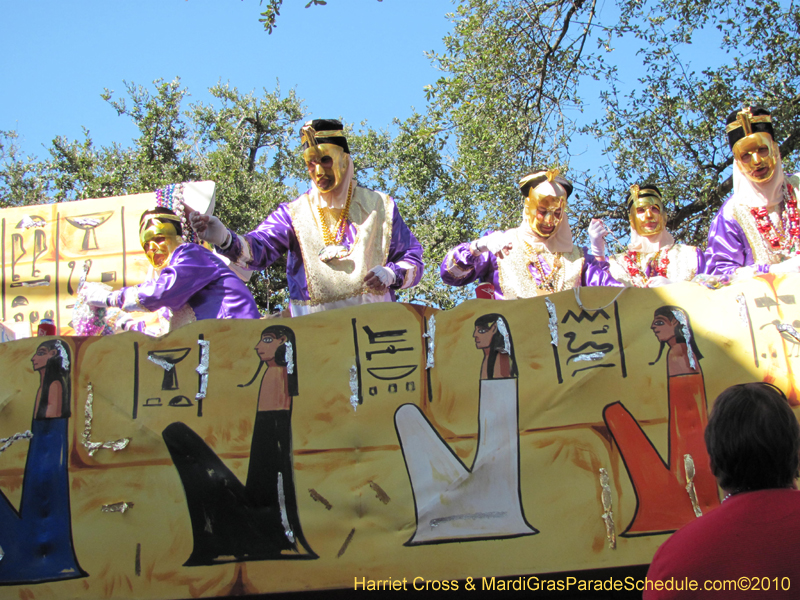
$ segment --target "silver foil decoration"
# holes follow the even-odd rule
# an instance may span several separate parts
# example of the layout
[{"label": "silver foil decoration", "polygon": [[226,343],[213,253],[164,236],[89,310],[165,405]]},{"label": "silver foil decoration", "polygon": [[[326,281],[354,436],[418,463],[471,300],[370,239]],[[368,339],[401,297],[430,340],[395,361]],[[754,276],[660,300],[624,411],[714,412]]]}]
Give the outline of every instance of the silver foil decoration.
[{"label": "silver foil decoration", "polygon": [[359,391],[358,376],[357,367],[354,365],[349,368],[349,381],[351,393],[350,402],[355,412],[356,411],[359,403],[358,393]]},{"label": "silver foil decoration", "polygon": [[588,353],[576,355],[573,359],[575,361],[590,361],[601,360],[605,356],[605,352],[595,352],[593,353]]},{"label": "silver foil decoration", "polygon": [[507,511],[491,511],[489,512],[481,512],[465,514],[458,514],[439,518],[431,519],[429,523],[430,527],[433,528],[437,527],[439,524],[454,521],[474,521],[486,519],[501,519],[507,516]]},{"label": "silver foil decoration", "polygon": [[427,338],[427,350],[426,369],[432,369],[434,365],[435,337],[435,316],[432,315],[428,321],[428,332],[423,334],[423,337]]},{"label": "silver foil decoration", "polygon": [[511,346],[509,333],[503,318],[498,318],[497,323],[497,329],[499,333],[503,336],[504,346],[504,351],[507,355],[511,353]]},{"label": "silver foil decoration", "polygon": [[161,367],[166,371],[171,370],[175,365],[168,361],[159,357],[152,355],[148,355],[148,360]]},{"label": "silver foil decoration", "polygon": [[107,504],[101,506],[101,512],[110,513],[118,512],[123,514],[134,506],[134,502],[117,502],[119,503]]},{"label": "silver foil decoration", "polygon": [[693,351],[691,341],[691,332],[688,325],[686,316],[681,310],[671,310],[676,319],[681,325],[683,336],[686,342],[687,352],[691,369],[697,369],[697,365]]},{"label": "silver foil decoration", "polygon": [[284,345],[286,349],[285,350],[285,359],[287,363],[287,374],[294,374],[294,360],[293,347],[290,341],[286,341]]},{"label": "silver foil decoration", "polygon": [[779,323],[775,325],[778,331],[783,334],[787,334],[792,337],[798,342],[800,342],[800,333],[791,325],[787,323]]},{"label": "silver foil decoration", "polygon": [[606,532],[609,548],[616,549],[616,539],[615,526],[613,518],[613,508],[612,497],[608,473],[605,468],[600,468],[599,473],[602,492],[601,498],[604,511],[602,517],[605,524]]},{"label": "silver foil decoration", "polygon": [[79,278],[78,289],[79,291],[83,287],[86,281],[87,276],[92,264],[91,258],[84,261],[83,267],[83,271]]},{"label": "silver foil decoration", "polygon": [[28,215],[26,215],[21,218],[20,225],[26,229],[37,228],[43,228],[46,226],[46,222],[42,220],[43,221],[35,221]]},{"label": "silver foil decoration", "polygon": [[68,355],[64,346],[64,343],[60,340],[56,340],[56,344],[58,348],[59,354],[61,358],[62,368],[64,370],[69,370],[70,366],[70,363]]},{"label": "silver foil decoration", "polygon": [[200,389],[196,395],[197,400],[203,399],[206,397],[209,373],[210,344],[210,340],[198,340],[198,345],[200,345],[200,363],[195,370],[201,376]]},{"label": "silver foil decoration", "polygon": [[287,514],[283,481],[283,476],[281,472],[278,472],[278,479],[277,483],[278,489],[278,495],[281,519],[282,524],[284,528],[286,538],[292,543],[296,542],[293,532],[289,523]]},{"label": "silver foil decoration", "polygon": [[29,430],[24,431],[26,432],[16,433],[10,437],[6,438],[0,438],[0,444],[3,444],[0,447],[0,453],[4,452],[10,446],[17,441],[25,439],[31,439],[33,436],[32,432]]},{"label": "silver foil decoration", "polygon": [[93,388],[90,382],[87,387],[87,398],[85,406],[85,415],[84,430],[82,436],[82,442],[88,452],[89,456],[93,456],[99,449],[109,449],[116,452],[125,449],[130,442],[130,438],[125,438],[114,441],[100,443],[91,441],[91,433],[93,414]]},{"label": "silver foil decoration", "polygon": [[695,468],[692,456],[689,454],[684,454],[684,464],[686,475],[686,479],[687,483],[685,488],[688,494],[696,517],[701,517],[703,513],[699,506],[694,484]]},{"label": "silver foil decoration", "polygon": [[744,326],[749,328],[750,324],[747,312],[746,300],[744,294],[740,294],[736,296],[736,300],[739,306],[739,315],[743,325]]},{"label": "silver foil decoration", "polygon": [[545,298],[545,301],[549,315],[548,327],[549,327],[551,338],[551,344],[558,347],[558,327],[557,316],[555,306],[549,298]]}]

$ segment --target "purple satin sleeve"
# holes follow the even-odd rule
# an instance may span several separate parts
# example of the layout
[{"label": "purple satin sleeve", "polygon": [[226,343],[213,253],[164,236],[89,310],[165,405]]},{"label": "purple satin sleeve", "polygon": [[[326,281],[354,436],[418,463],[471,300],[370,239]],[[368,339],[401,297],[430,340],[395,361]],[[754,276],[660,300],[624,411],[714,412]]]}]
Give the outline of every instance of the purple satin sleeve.
[{"label": "purple satin sleeve", "polygon": [[[392,225],[392,234],[386,266],[394,272],[396,280],[391,289],[409,288],[418,284],[422,277],[424,268],[423,257],[423,248],[417,239],[404,222],[399,212],[396,201],[393,208]],[[408,274],[413,270],[412,281],[406,281]]]},{"label": "purple satin sleeve", "polygon": [[[283,203],[253,231],[244,235],[249,245],[252,256],[247,266],[252,270],[264,270],[290,249],[295,248],[299,250],[287,204]],[[236,261],[242,256],[243,250],[241,241],[236,233],[231,230],[232,241],[229,247],[223,250],[217,246],[217,251],[231,260]]]},{"label": "purple satin sleeve", "polygon": [[260,318],[253,296],[244,284],[218,256],[196,244],[182,244],[172,254],[169,265],[163,269],[156,280],[148,281],[131,288],[123,288],[113,298],[115,306],[123,308],[126,298],[135,295],[140,305],[149,311],[155,311],[161,308],[177,310],[188,304],[193,310],[198,320],[214,318]]},{"label": "purple satin sleeve", "polygon": [[[734,198],[730,198],[722,207],[712,222],[709,229],[708,244],[705,253],[705,268],[704,273],[715,275],[733,275],[738,268],[754,265],[754,259],[750,245],[742,228],[733,218],[725,218],[726,207]],[[758,273],[768,272],[769,265],[758,265]]]},{"label": "purple satin sleeve", "polygon": [[[309,300],[308,287],[301,249],[295,233],[287,204],[283,203],[253,231],[243,236],[248,242],[252,258],[246,265],[250,270],[264,270],[277,260],[282,254],[287,253],[287,263],[286,272],[290,298],[296,300]],[[243,250],[240,238],[231,229],[232,243],[225,251],[217,247],[218,252],[235,262],[242,256]],[[355,231],[351,224],[344,233],[348,244],[354,239]]]},{"label": "purple satin sleeve", "polygon": [[696,248],[697,260],[697,267],[696,274],[702,274],[706,273],[707,265],[706,263],[707,259],[706,252],[702,250],[698,247]]},{"label": "purple satin sleeve", "polygon": [[[492,253],[484,252],[475,257],[470,250],[470,242],[464,242],[448,252],[440,266],[440,277],[444,283],[454,286],[463,286],[478,281],[482,283],[492,283],[499,292],[499,278],[496,258]],[[486,231],[482,237],[489,235],[493,231]]]},{"label": "purple satin sleeve", "polygon": [[[283,203],[259,225],[257,229],[245,235],[252,258],[246,265],[252,270],[264,270],[283,254],[287,253],[287,279],[290,298],[294,300],[309,300],[308,287],[301,248],[296,236],[287,204]],[[403,221],[394,202],[392,226],[392,234],[386,266],[394,272],[396,281],[392,288],[392,297],[394,297],[394,289],[416,285],[421,279],[424,266],[422,259],[422,247]],[[232,242],[226,250],[217,247],[219,252],[233,261],[238,261],[243,253],[242,241],[232,230]],[[341,244],[350,249],[358,234],[356,227],[348,221]],[[406,282],[406,277],[410,267],[414,267],[413,283]],[[407,263],[407,267],[397,263]]]},{"label": "purple satin sleeve", "polygon": [[609,262],[604,259],[599,259],[588,252],[587,249],[584,249],[584,266],[582,276],[582,286],[603,286],[624,287],[624,284],[618,281],[609,274]]}]

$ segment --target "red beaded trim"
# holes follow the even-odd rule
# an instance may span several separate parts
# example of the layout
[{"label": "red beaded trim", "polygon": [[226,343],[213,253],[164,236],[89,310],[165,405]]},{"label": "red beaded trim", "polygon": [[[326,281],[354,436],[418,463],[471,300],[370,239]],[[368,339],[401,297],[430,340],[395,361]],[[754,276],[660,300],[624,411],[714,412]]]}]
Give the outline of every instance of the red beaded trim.
[{"label": "red beaded trim", "polygon": [[[648,263],[650,272],[650,276],[658,276],[667,277],[667,268],[670,262],[666,249],[657,253]],[[627,270],[632,278],[641,277],[644,282],[647,278],[642,271],[639,262],[639,257],[640,253],[636,251],[628,250],[624,256]]]},{"label": "red beaded trim", "polygon": [[752,207],[750,211],[755,220],[757,229],[772,250],[777,251],[784,249],[788,251],[792,246],[792,241],[800,237],[800,213],[798,213],[797,202],[793,187],[787,183],[787,192],[782,220],[785,240],[774,226],[768,215],[767,207],[758,208]]}]

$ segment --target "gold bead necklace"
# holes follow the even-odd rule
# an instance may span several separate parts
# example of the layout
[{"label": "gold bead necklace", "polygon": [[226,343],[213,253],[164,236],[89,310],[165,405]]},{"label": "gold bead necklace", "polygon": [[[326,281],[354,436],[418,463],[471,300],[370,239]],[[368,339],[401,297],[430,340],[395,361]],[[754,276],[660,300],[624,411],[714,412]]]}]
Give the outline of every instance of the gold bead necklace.
[{"label": "gold bead necklace", "polygon": [[343,237],[349,211],[353,189],[353,182],[351,181],[349,187],[345,205],[335,226],[335,235],[331,232],[324,214],[324,210],[321,206],[317,206],[323,241],[326,246],[333,246],[338,245]]}]

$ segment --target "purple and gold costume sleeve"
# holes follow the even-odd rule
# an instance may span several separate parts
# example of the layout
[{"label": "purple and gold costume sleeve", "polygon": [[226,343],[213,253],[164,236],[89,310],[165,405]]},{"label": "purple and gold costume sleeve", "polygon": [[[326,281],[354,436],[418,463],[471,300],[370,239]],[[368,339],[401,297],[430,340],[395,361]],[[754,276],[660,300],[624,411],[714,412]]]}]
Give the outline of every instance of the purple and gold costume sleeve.
[{"label": "purple and gold costume sleeve", "polygon": [[598,258],[590,254],[588,250],[584,247],[584,266],[581,285],[586,286],[603,286],[624,287],[624,284],[618,281],[611,276],[609,272],[609,264],[607,260]]},{"label": "purple and gold costume sleeve", "polygon": [[[723,206],[712,222],[709,231],[708,244],[705,254],[705,273],[713,275],[734,275],[737,269],[754,265],[754,259],[750,245],[742,228],[734,218],[726,216],[728,204],[734,199],[730,198]],[[764,273],[769,272],[769,264],[757,264],[757,273]]]},{"label": "purple and gold costume sleeve", "polygon": [[702,248],[696,247],[697,259],[697,267],[696,274],[702,274],[706,273],[707,266],[706,262],[707,258],[706,252],[701,249]]},{"label": "purple and gold costume sleeve", "polygon": [[404,222],[399,212],[396,201],[393,208],[392,227],[392,233],[386,266],[394,272],[396,280],[391,289],[404,289],[412,287],[418,284],[422,277],[424,267],[422,246]]},{"label": "purple and gold costume sleeve", "polygon": [[195,244],[182,244],[172,254],[169,265],[163,269],[157,279],[122,289],[112,295],[110,304],[129,312],[151,312],[163,308],[177,310],[188,304],[192,307],[198,320],[209,318],[259,318],[259,313],[250,292],[232,271],[217,257],[207,250]]},{"label": "purple and gold costume sleeve", "polygon": [[[497,279],[497,259],[491,252],[484,252],[474,257],[470,249],[470,242],[464,242],[448,252],[440,266],[440,275],[443,282],[453,286],[463,286],[478,281],[482,283],[493,283],[498,290]],[[483,235],[489,235],[492,231],[487,231]]]},{"label": "purple and gold costume sleeve", "polygon": [[298,246],[287,205],[283,203],[253,231],[242,236],[237,235],[233,230],[229,230],[231,234],[231,244],[225,249],[217,247],[218,252],[244,268],[252,270],[264,270],[289,250]]}]

